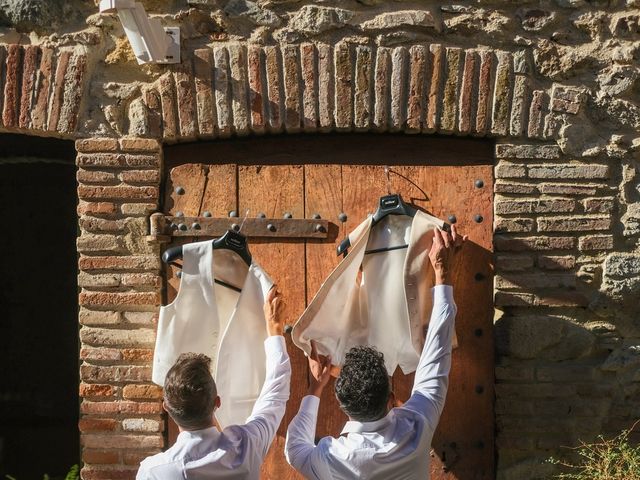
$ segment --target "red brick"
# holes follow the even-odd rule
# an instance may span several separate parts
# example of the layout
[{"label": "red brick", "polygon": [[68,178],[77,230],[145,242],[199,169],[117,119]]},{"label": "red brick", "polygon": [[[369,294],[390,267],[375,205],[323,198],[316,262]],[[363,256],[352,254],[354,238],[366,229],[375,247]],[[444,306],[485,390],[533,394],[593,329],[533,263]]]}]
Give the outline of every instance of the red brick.
[{"label": "red brick", "polygon": [[249,101],[250,116],[252,129],[255,133],[260,133],[264,131],[265,124],[264,103],[263,91],[264,81],[262,74],[262,47],[255,45],[248,46],[248,52],[247,56],[248,62]]},{"label": "red brick", "polygon": [[[354,124],[357,129],[368,129],[372,121],[373,113],[371,108],[372,104],[371,99],[373,92],[372,78],[371,73],[373,68],[372,61],[372,50],[369,46],[357,45],[356,50],[354,81]],[[411,87],[421,90],[424,79],[424,46],[414,46],[412,52],[418,51],[422,53],[422,57],[419,52],[415,55],[416,63],[414,69],[410,74]],[[411,112],[414,117],[410,126],[411,130],[419,131],[421,126],[421,103],[422,97],[416,102],[414,98],[410,104]],[[422,67],[419,65],[421,57],[423,60]],[[410,90],[410,94],[417,95]]]},{"label": "red brick", "polygon": [[614,245],[614,240],[613,236],[609,235],[595,235],[591,236],[579,237],[579,251],[589,251],[608,250],[613,249]]},{"label": "red brick", "polygon": [[496,255],[496,271],[519,271],[528,269],[533,266],[533,258],[529,255],[505,255]]},{"label": "red brick", "polygon": [[508,199],[503,198],[495,200],[495,212],[502,215],[507,214],[537,213],[564,212],[572,212],[575,208],[575,200],[558,198],[554,199]]},{"label": "red brick", "polygon": [[534,220],[530,218],[501,218],[497,217],[499,218],[495,218],[494,224],[495,232],[500,233],[510,233],[529,232],[533,230]]},{"label": "red brick", "polygon": [[267,107],[269,124],[271,131],[280,131],[282,127],[283,118],[280,106],[281,102],[281,80],[279,62],[279,49],[274,46],[265,46],[265,65],[267,86],[268,98]]},{"label": "red brick", "polygon": [[[427,72],[427,47],[423,45],[413,45],[409,51],[410,58],[409,65],[409,84],[408,95],[407,118],[407,127],[411,130],[419,131],[424,121],[426,107],[425,102],[426,97],[425,92],[426,85],[425,80]],[[369,102],[367,97],[367,107]]]},{"label": "red brick", "polygon": [[116,389],[114,386],[105,384],[93,384],[81,383],[79,387],[79,395],[82,397],[113,397],[116,393]]},{"label": "red brick", "polygon": [[161,76],[158,82],[158,87],[162,108],[162,117],[163,137],[170,139],[175,138],[178,133],[178,124],[176,106],[176,101],[175,84],[171,73],[164,74],[166,75]]},{"label": "red brick", "polygon": [[161,100],[158,91],[154,88],[148,86],[143,89],[143,99],[148,108],[148,116],[149,134],[154,137],[157,138],[162,136],[162,123]]},{"label": "red brick", "polygon": [[611,218],[608,216],[592,216],[588,217],[542,217],[537,219],[538,231],[544,231],[557,232],[576,231],[607,230],[611,228]]},{"label": "red brick", "polygon": [[121,451],[117,450],[102,450],[90,449],[84,448],[82,454],[82,459],[85,464],[116,464],[120,463]]},{"label": "red brick", "polygon": [[477,109],[475,131],[481,135],[485,135],[489,126],[491,91],[491,84],[490,84],[493,61],[493,54],[491,51],[483,50],[480,53],[480,66],[478,88],[478,100]]},{"label": "red brick", "polygon": [[165,444],[162,435],[135,435],[131,434],[113,435],[86,434],[82,436],[82,444],[87,448],[110,448],[129,449],[160,448]]},{"label": "red brick", "polygon": [[158,288],[162,286],[162,279],[159,275],[148,273],[141,273],[137,274],[127,274],[122,276],[121,281],[123,286],[139,287],[143,286],[152,287],[158,287]]},{"label": "red brick", "polygon": [[249,111],[247,95],[247,65],[246,46],[236,43],[232,43],[227,46],[229,54],[229,61],[231,81],[233,124],[235,129],[235,133],[239,135],[245,135],[249,133]]},{"label": "red brick", "polygon": [[151,270],[159,270],[160,266],[160,259],[155,256],[138,256],[132,255],[130,256],[81,256],[79,260],[79,268],[82,270],[121,270],[128,271]]},{"label": "red brick", "polygon": [[537,265],[541,268],[552,270],[567,269],[571,269],[575,267],[575,257],[571,256],[553,256],[539,255],[537,261]]},{"label": "red brick", "polygon": [[460,133],[467,134],[471,132],[472,124],[471,110],[472,108],[473,97],[474,75],[476,63],[476,52],[468,50],[465,53],[465,57],[462,78],[462,84],[460,93],[459,118],[459,129]]},{"label": "red brick", "polygon": [[212,52],[210,48],[203,48],[194,50],[194,77],[196,97],[197,118],[198,122],[200,135],[205,136],[212,136],[215,132],[215,121],[214,104],[212,86],[212,79],[213,65]]},{"label": "red brick", "polygon": [[534,179],[561,179],[565,180],[570,179],[608,179],[610,175],[610,171],[608,165],[594,164],[579,164],[575,164],[555,165],[551,164],[531,166],[528,169],[528,177]]},{"label": "red brick", "polygon": [[122,151],[127,152],[160,152],[160,143],[154,139],[131,137],[129,138],[122,138],[119,140],[119,144]]},{"label": "red brick", "polygon": [[318,122],[318,97],[317,93],[318,89],[318,79],[316,75],[316,46],[310,43],[305,43],[300,46],[301,54],[301,77],[303,91],[302,95],[303,109],[303,126],[305,131],[312,131],[316,129]]},{"label": "red brick", "polygon": [[547,101],[547,96],[545,92],[541,90],[535,90],[532,95],[532,98],[529,110],[528,135],[530,137],[538,138],[542,136],[543,124],[542,120],[543,116],[543,108],[545,108]]},{"label": "red brick", "polygon": [[132,384],[124,386],[123,391],[123,397],[128,400],[140,399],[145,400],[158,400],[162,399],[163,393],[163,389],[159,386],[150,384],[148,385],[143,385]]},{"label": "red brick", "polygon": [[48,101],[53,73],[54,53],[53,49],[48,47],[41,47],[41,58],[38,75],[39,79],[35,86],[36,90],[34,93],[34,101],[32,105],[31,118],[31,128],[41,130],[45,130],[47,126]]},{"label": "red brick", "polygon": [[20,90],[19,91],[21,72],[21,65],[22,49],[20,45],[16,44],[10,44],[7,48],[6,64],[4,90],[4,102],[2,114],[2,122],[5,127],[18,127],[19,98]]},{"label": "red brick", "polygon": [[159,192],[157,187],[145,186],[146,187],[128,186],[88,186],[80,185],[78,188],[78,194],[80,198],[87,199],[122,199],[131,200],[136,199],[149,201],[157,199]]},{"label": "red brick", "polygon": [[80,419],[78,426],[81,432],[109,431],[115,431],[119,423],[117,420],[109,418],[99,418],[85,417]]},{"label": "red brick", "polygon": [[109,311],[101,311],[89,310],[85,308],[81,308],[79,314],[79,320],[82,325],[114,325],[119,323],[122,321],[121,312]]},{"label": "red brick", "polygon": [[55,75],[55,79],[52,85],[53,89],[51,96],[50,108],[48,126],[48,131],[57,131],[62,106],[65,87],[65,77],[71,56],[71,52],[67,50],[61,52],[58,59]]},{"label": "red brick", "polygon": [[112,214],[118,212],[118,207],[114,203],[110,202],[87,202],[81,200],[78,205],[77,210],[78,215],[90,214]]},{"label": "red brick", "polygon": [[32,101],[34,98],[33,93],[36,76],[37,65],[40,52],[40,47],[33,45],[29,45],[24,48],[24,55],[22,81],[22,87],[20,103],[19,123],[19,127],[25,129],[30,127],[30,114],[32,106]]},{"label": "red brick", "polygon": [[119,467],[117,468],[98,468],[90,466],[84,466],[81,470],[81,478],[84,480],[135,480],[138,468],[139,467],[133,467],[128,469]]},{"label": "red brick", "polygon": [[438,121],[440,117],[441,102],[440,95],[443,72],[443,63],[444,51],[441,45],[435,44],[429,45],[429,64],[431,67],[431,75],[428,96],[428,104],[426,116],[426,127],[425,131],[430,132],[434,132],[438,127]]},{"label": "red brick", "polygon": [[299,51],[297,45],[287,45],[282,48],[282,56],[284,79],[284,96],[285,118],[285,127],[288,132],[296,132],[300,130],[302,118],[300,100],[299,56]]},{"label": "red brick", "polygon": [[350,128],[352,121],[353,100],[352,95],[352,85],[353,81],[352,74],[352,67],[350,45],[345,42],[340,42],[334,48],[335,93],[337,101],[335,107],[335,122],[336,128],[341,129]]},{"label": "red brick", "polygon": [[516,238],[498,235],[494,238],[496,250],[501,251],[514,251],[570,249],[575,247],[576,239],[572,237],[557,237],[543,236]]},{"label": "red brick", "polygon": [[179,122],[179,127],[181,138],[188,139],[195,139],[197,131],[196,120],[196,111],[195,88],[193,80],[192,64],[190,60],[184,59],[181,64],[176,67],[174,75],[176,86],[177,110]]},{"label": "red brick", "polygon": [[96,348],[89,347],[83,346],[80,351],[80,360],[99,361],[115,361],[122,360],[122,353],[120,349],[100,347]]},{"label": "red brick", "polygon": [[160,294],[155,292],[81,292],[79,296],[79,301],[82,306],[121,306],[160,305]]},{"label": "red brick", "polygon": [[493,92],[493,105],[491,119],[491,132],[497,135],[507,135],[511,105],[511,101],[513,86],[512,63],[512,55],[506,52],[498,51],[497,56],[498,62],[495,75],[495,80]]},{"label": "red brick", "polygon": [[152,170],[126,170],[120,173],[119,177],[123,182],[133,184],[148,184],[155,185],[159,184],[160,180],[160,175],[159,170],[156,169]]},{"label": "red brick", "polygon": [[122,220],[111,220],[93,217],[84,216],[79,219],[79,226],[84,230],[91,232],[124,232],[124,224]]},{"label": "red brick", "polygon": [[541,193],[546,194],[575,195],[593,195],[597,192],[598,185],[570,184],[545,183],[539,186]]},{"label": "red brick", "polygon": [[151,361],[153,358],[153,350],[149,349],[135,348],[129,348],[121,350],[123,360],[130,361]]},{"label": "red brick", "polygon": [[615,200],[612,198],[587,198],[582,200],[583,205],[585,213],[609,213],[613,211],[615,203]]},{"label": "red brick", "polygon": [[57,130],[63,133],[72,133],[76,130],[78,118],[78,114],[84,90],[83,85],[87,64],[86,55],[79,53],[75,53],[65,76],[65,83],[66,85],[62,108]]},{"label": "red brick", "polygon": [[114,138],[88,138],[77,140],[75,144],[76,150],[81,153],[108,152],[116,152],[118,149],[118,140]]},{"label": "red brick", "polygon": [[82,365],[80,368],[80,378],[89,382],[144,382],[151,381],[151,367],[145,366],[106,366]]},{"label": "red brick", "polygon": [[126,465],[139,465],[141,462],[143,460],[149,456],[155,455],[161,451],[159,448],[154,450],[137,451],[129,452],[123,452],[123,463]]},{"label": "red brick", "polygon": [[79,183],[91,184],[112,183],[118,183],[116,178],[116,174],[113,172],[94,170],[90,170],[78,169],[76,174],[76,178]]},{"label": "red brick", "polygon": [[159,168],[160,164],[159,155],[119,153],[95,153],[91,154],[80,154],[77,158],[77,163],[78,167],[93,168]]}]

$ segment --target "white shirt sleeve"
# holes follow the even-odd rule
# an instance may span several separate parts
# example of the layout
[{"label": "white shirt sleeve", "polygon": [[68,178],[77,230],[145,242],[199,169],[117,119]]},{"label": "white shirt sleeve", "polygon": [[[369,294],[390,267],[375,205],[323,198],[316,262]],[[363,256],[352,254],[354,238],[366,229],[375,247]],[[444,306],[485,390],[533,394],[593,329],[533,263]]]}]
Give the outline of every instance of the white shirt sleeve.
[{"label": "white shirt sleeve", "polygon": [[266,364],[266,377],[261,392],[245,425],[241,427],[251,439],[256,450],[264,459],[285,412],[286,405],[290,392],[291,364],[286,348],[286,344],[283,336],[270,336],[265,340]]},{"label": "white shirt sleeve", "polygon": [[316,448],[314,441],[320,399],[313,395],[307,395],[302,399],[298,413],[293,419],[289,425],[287,432],[285,447],[285,456],[289,464],[299,472],[306,478],[311,479],[318,478],[313,469],[312,462],[312,457]]},{"label": "white shirt sleeve", "polygon": [[412,395],[402,408],[411,410],[425,416],[432,429],[436,427],[444,406],[448,385],[448,377],[451,365],[452,340],[454,331],[454,322],[457,308],[453,298],[453,288],[448,285],[438,285],[432,288],[433,304],[431,317],[424,346],[416,372]]}]

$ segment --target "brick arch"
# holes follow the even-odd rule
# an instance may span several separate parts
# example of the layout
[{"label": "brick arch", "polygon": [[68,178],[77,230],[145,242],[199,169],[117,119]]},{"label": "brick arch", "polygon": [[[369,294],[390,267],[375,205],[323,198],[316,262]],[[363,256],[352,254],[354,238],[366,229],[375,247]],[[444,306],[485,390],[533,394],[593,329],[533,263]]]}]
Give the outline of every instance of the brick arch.
[{"label": "brick arch", "polygon": [[75,136],[80,113],[80,107],[86,83],[87,57],[83,52],[76,50],[50,48],[45,46],[10,44],[0,46],[0,130],[37,135],[50,135],[69,138]]},{"label": "brick arch", "polygon": [[551,100],[547,89],[535,89],[536,81],[531,75],[530,52],[525,50],[514,53],[489,49],[465,49],[434,44],[420,44],[388,48],[342,42],[335,45],[305,43],[300,45],[266,46],[233,44],[195,50],[193,57],[142,90],[142,99],[147,113],[130,130],[170,142],[237,135],[289,132],[366,131],[403,131],[409,133],[429,133],[545,139],[545,120],[550,108],[562,113],[576,113],[579,106],[579,93],[559,87],[554,88]]}]

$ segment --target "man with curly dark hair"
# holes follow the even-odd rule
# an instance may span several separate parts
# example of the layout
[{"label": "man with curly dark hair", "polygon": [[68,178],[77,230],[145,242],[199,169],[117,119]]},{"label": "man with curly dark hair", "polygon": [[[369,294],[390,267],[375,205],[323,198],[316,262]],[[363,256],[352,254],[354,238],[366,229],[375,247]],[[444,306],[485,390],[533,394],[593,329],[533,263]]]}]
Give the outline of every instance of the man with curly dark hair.
[{"label": "man with curly dark hair", "polygon": [[319,356],[313,343],[309,363],[312,374],[308,394],[302,400],[299,411],[288,427],[285,451],[288,462],[308,479],[429,479],[429,452],[431,441],[444,405],[448,384],[456,309],[449,277],[449,270],[454,253],[467,238],[461,238],[453,225],[450,233],[436,229],[429,257],[435,272],[435,285],[432,290],[433,308],[425,342],[416,372],[412,395],[404,405],[394,408],[395,401],[390,386],[389,373],[386,369],[383,354],[369,346],[354,346],[347,354],[335,384],[335,393],[341,408],[350,417],[339,438],[327,437],[314,444],[315,430],[320,397],[330,378],[331,358]]}]

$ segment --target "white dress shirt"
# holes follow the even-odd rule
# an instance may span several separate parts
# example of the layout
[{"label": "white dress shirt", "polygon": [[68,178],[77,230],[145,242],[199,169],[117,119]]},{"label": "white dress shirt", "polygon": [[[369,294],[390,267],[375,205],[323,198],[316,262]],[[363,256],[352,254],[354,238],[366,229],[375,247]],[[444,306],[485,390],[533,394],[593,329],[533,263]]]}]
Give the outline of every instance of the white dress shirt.
[{"label": "white dress shirt", "polygon": [[347,421],[340,438],[324,437],[314,446],[314,440],[319,403],[319,397],[310,395],[303,398],[299,411],[288,427],[285,452],[288,462],[308,479],[429,479],[429,454],[432,438],[445,403],[451,360],[452,341],[456,309],[451,285],[439,285],[432,288],[433,307],[425,344],[417,368],[411,397],[402,407],[394,408],[382,419],[372,422]]},{"label": "white dress shirt", "polygon": [[[245,425],[233,425],[226,428],[221,432],[215,427],[194,431],[184,431],[179,434],[175,444],[166,451],[146,459],[142,462],[136,480],[213,479],[259,479],[261,466],[284,414],[290,390],[291,365],[283,336],[270,336],[264,342],[266,354],[266,378],[261,392]],[[240,382],[243,378],[239,377],[234,380]]]}]

